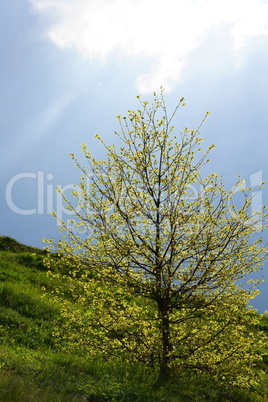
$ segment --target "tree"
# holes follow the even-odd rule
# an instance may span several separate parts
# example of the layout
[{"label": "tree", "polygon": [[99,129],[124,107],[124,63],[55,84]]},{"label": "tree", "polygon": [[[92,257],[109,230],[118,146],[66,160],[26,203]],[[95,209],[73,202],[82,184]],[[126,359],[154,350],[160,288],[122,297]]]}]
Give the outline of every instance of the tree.
[{"label": "tree", "polygon": [[[247,276],[261,267],[267,253],[261,238],[253,241],[252,237],[266,213],[266,209],[253,215],[250,208],[252,200],[249,189],[243,188],[243,205],[237,208],[233,200],[234,189],[227,192],[215,172],[204,178],[199,171],[208,161],[208,154],[213,146],[203,153],[200,147],[202,140],[199,131],[208,113],[197,130],[184,128],[177,139],[172,121],[184,103],[183,97],[169,118],[162,90],[160,95],[155,94],[151,107],[148,102],[139,100],[141,107],[136,111],[128,111],[128,117],[117,116],[120,126],[120,133],[115,133],[122,143],[120,150],[113,145],[109,146],[97,135],[107,152],[107,159],[97,161],[83,144],[83,150],[87,163],[85,168],[72,156],[83,175],[79,187],[72,192],[79,202],[76,208],[65,198],[69,208],[77,215],[72,224],[61,221],[61,227],[66,237],[55,246],[63,257],[63,263],[68,262],[73,267],[72,276],[77,279],[72,283],[74,296],[81,309],[73,314],[66,308],[65,313],[69,318],[66,335],[73,344],[87,344],[93,355],[97,351],[159,366],[159,380],[167,380],[172,372],[184,368],[208,372],[245,386],[251,385],[254,375],[251,367],[260,359],[258,349],[263,341],[251,328],[258,321],[249,302],[257,293],[255,287],[257,282],[245,280]],[[242,185],[239,179],[235,186]]]}]

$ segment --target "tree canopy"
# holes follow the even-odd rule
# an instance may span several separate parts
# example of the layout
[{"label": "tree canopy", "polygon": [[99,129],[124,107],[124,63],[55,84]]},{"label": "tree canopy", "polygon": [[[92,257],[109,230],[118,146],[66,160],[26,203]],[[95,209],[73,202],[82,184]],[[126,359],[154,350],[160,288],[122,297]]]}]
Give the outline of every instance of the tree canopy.
[{"label": "tree canopy", "polygon": [[71,155],[82,174],[80,183],[73,193],[77,199],[78,207],[64,197],[69,209],[76,213],[71,225],[61,220],[61,228],[65,237],[55,246],[62,256],[60,263],[72,266],[73,293],[82,313],[73,315],[66,306],[64,313],[69,319],[64,336],[74,345],[85,344],[92,355],[103,352],[107,356],[119,356],[159,367],[159,379],[167,379],[173,373],[185,369],[204,371],[245,387],[255,382],[253,366],[260,359],[259,350],[265,340],[252,329],[257,320],[249,301],[257,294],[256,283],[248,275],[261,268],[267,253],[261,239],[253,236],[258,226],[267,216],[265,209],[255,214],[251,211],[251,188],[243,188],[243,203],[238,208],[233,201],[234,190],[227,190],[215,172],[203,178],[202,168],[208,161],[208,155],[213,146],[202,152],[200,130],[208,112],[197,129],[184,128],[178,133],[173,122],[184,103],[183,97],[172,113],[168,114],[164,94],[155,95],[151,105],[138,97],[141,107],[136,111],[129,110],[127,117],[117,116],[120,128],[115,134],[121,142],[121,147],[106,144],[100,137],[96,136],[106,149],[106,160],[96,160],[84,144],[82,148],[86,159],[86,167]]}]

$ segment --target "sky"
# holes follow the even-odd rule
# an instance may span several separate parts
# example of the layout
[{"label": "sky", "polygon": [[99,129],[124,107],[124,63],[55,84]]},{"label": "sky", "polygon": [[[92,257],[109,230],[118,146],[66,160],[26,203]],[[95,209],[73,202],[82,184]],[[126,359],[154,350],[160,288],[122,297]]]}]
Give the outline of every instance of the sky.
[{"label": "sky", "polygon": [[[109,143],[115,143],[114,132],[118,128],[115,116],[139,107],[136,98],[138,94],[145,100],[152,100],[152,92],[164,87],[168,107],[173,108],[181,97],[186,97],[186,106],[180,112],[175,124],[179,131],[184,125],[194,129],[201,121],[206,111],[211,112],[201,131],[206,144],[214,143],[217,147],[212,151],[208,172],[214,171],[223,176],[227,188],[231,188],[239,174],[248,185],[255,187],[263,180],[267,182],[268,120],[268,1],[263,0],[13,0],[0,0],[0,149],[2,154],[0,162],[0,234],[10,236],[28,245],[43,247],[42,238],[60,239],[55,219],[49,213],[56,209],[65,219],[69,219],[55,190],[58,185],[68,194],[72,185],[78,183],[80,175],[68,154],[73,153],[82,158],[81,144],[86,143],[95,157],[106,156],[94,136],[97,132]],[[267,283],[260,286],[262,293],[252,303],[261,311],[268,310]],[[268,183],[258,197],[259,204],[267,204]],[[259,274],[268,279],[267,268]]]}]

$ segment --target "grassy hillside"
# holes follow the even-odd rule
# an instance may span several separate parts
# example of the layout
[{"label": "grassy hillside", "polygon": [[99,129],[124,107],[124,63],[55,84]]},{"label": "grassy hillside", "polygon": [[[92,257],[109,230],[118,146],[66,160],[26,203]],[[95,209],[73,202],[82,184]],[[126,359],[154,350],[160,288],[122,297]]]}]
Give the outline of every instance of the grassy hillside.
[{"label": "grassy hillside", "polygon": [[[0,335],[1,339],[0,356],[0,400],[16,402],[35,401],[175,401],[268,401],[268,375],[264,373],[262,383],[256,390],[244,391],[236,389],[225,389],[204,374],[183,373],[179,381],[173,381],[164,387],[155,388],[156,373],[152,369],[118,360],[90,360],[86,349],[77,350],[77,354],[66,353],[55,332],[60,329],[63,319],[60,314],[60,307],[49,294],[56,287],[62,289],[67,302],[75,306],[63,275],[59,275],[58,279],[50,279],[43,261],[44,251],[23,245],[8,237],[0,236]],[[268,332],[268,318],[260,315],[260,322],[256,331],[261,330]],[[258,370],[268,371],[267,351],[262,351],[265,357]]]}]

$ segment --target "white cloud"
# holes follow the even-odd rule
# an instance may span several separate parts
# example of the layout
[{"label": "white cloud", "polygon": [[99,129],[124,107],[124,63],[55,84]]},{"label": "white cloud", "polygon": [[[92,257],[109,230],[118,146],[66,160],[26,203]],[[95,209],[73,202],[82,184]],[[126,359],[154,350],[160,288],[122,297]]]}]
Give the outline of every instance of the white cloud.
[{"label": "white cloud", "polygon": [[167,89],[171,89],[173,85],[180,81],[184,69],[187,65],[192,50],[205,43],[212,29],[220,30],[232,40],[233,51],[245,50],[249,41],[259,36],[268,34],[268,5],[259,0],[168,0],[164,2],[159,0],[29,0],[32,5],[33,10],[48,21],[43,35],[61,48],[74,48],[84,57],[90,59],[100,59],[103,63],[112,54],[117,53],[120,57],[137,58],[144,58],[151,62],[151,70],[136,79],[140,92],[150,92],[162,85]]}]

